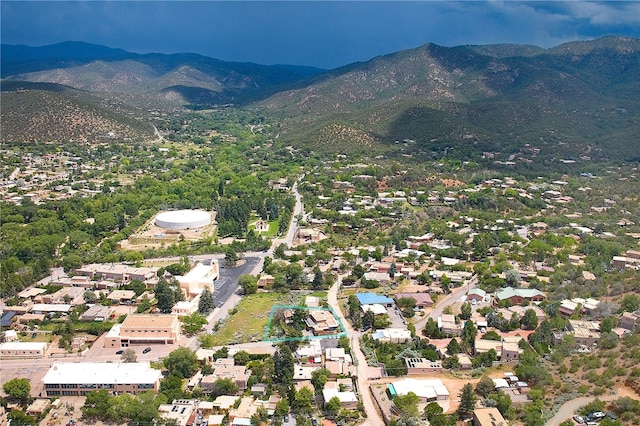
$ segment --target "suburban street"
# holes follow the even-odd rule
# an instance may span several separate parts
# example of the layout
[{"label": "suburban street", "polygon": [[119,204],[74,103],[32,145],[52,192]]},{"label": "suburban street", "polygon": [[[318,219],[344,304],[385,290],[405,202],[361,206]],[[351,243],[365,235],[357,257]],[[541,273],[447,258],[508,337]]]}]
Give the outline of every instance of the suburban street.
[{"label": "suburban street", "polygon": [[360,332],[353,329],[350,322],[344,316],[340,308],[337,297],[338,289],[340,285],[340,279],[338,279],[328,291],[328,302],[329,306],[333,307],[340,320],[345,327],[347,335],[351,337],[351,344],[352,354],[357,365],[357,389],[362,400],[367,417],[361,425],[368,426],[377,426],[385,424],[377,408],[369,389],[368,376],[369,378],[368,365],[366,359],[360,348]]}]

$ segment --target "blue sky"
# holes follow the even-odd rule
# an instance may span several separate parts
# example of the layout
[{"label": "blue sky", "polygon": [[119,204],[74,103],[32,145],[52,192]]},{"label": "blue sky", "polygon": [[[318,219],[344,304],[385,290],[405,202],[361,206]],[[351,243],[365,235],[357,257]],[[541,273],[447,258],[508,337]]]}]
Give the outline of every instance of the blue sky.
[{"label": "blue sky", "polygon": [[263,64],[293,64],[332,68],[432,42],[444,46],[472,44],[519,43],[550,47],[569,41],[590,39],[612,34],[640,37],[640,1],[542,1],[538,2],[516,1],[316,1],[82,1],[15,1],[1,0],[1,43],[39,46],[70,40],[89,42],[140,53],[158,52],[163,53],[193,52],[228,61],[253,62]]}]

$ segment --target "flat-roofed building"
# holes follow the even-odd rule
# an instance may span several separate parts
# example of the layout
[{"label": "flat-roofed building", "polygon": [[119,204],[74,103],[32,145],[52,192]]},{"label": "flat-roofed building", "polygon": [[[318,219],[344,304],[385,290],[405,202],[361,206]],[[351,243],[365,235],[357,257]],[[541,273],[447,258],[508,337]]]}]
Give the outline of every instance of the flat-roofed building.
[{"label": "flat-roofed building", "polygon": [[619,320],[618,326],[626,330],[634,330],[636,326],[640,325],[640,315],[637,313],[624,312]]},{"label": "flat-roofed building", "polygon": [[358,404],[358,399],[355,393],[351,390],[340,390],[340,384],[336,381],[326,383],[322,392],[325,403],[329,402],[332,398],[336,397],[340,400],[341,408],[346,409],[356,409]]},{"label": "flat-roofed building", "polygon": [[393,295],[393,296],[397,303],[400,299],[405,298],[413,299],[416,303],[415,308],[422,310],[433,306],[433,301],[428,293],[419,293],[397,293]]},{"label": "flat-roofed building", "polygon": [[595,345],[599,342],[601,336],[599,323],[592,321],[569,320],[566,328],[567,332],[574,336],[576,345],[583,345],[588,347]]},{"label": "flat-roofed building", "polygon": [[154,280],[157,276],[158,267],[136,267],[120,264],[90,264],[74,270],[74,274],[79,275],[86,276],[92,279],[101,280],[109,280],[121,283],[129,282],[135,280],[144,281]]},{"label": "flat-roofed building", "polygon": [[332,312],[328,310],[313,309],[309,311],[309,315],[306,320],[307,327],[317,336],[322,335],[335,334],[339,329],[339,324]]},{"label": "flat-roofed building", "polygon": [[399,380],[387,385],[392,398],[398,395],[406,395],[410,392],[412,392],[418,396],[422,402],[430,402],[440,400],[449,400],[449,391],[440,379],[433,379],[425,380],[408,378],[406,379]]},{"label": "flat-roofed building", "polygon": [[159,384],[162,374],[160,370],[152,369],[149,362],[128,363],[66,362],[55,362],[42,379],[44,383],[44,390],[46,397],[63,396],[83,396],[92,391],[103,389],[107,390],[110,394],[120,394],[125,393],[136,394],[148,391],[159,392]]},{"label": "flat-roofed building", "polygon": [[43,358],[45,354],[48,344],[45,342],[28,342],[12,341],[10,342],[5,342],[0,344],[0,358],[6,359],[17,358]]},{"label": "flat-roofed building", "polygon": [[376,330],[371,336],[373,339],[383,343],[403,343],[411,339],[411,333],[409,330],[400,328],[388,328],[386,329]]},{"label": "flat-roofed building", "polygon": [[407,369],[407,375],[419,375],[432,373],[441,372],[443,367],[440,361],[431,361],[427,359],[423,358],[405,358],[405,362]]},{"label": "flat-roofed building", "polygon": [[173,315],[142,315],[128,315],[125,319],[122,324],[115,324],[105,337],[104,347],[109,347],[113,348],[126,347],[133,345],[152,344],[172,344],[177,342],[180,336],[180,323],[177,316]]},{"label": "flat-roofed building", "polygon": [[506,425],[508,424],[498,409],[494,407],[483,407],[474,409],[473,414],[473,426],[493,426]]},{"label": "flat-roofed building", "polygon": [[208,264],[202,263],[196,264],[185,276],[177,276],[175,277],[188,299],[192,299],[200,295],[205,288],[208,288],[212,294],[214,291],[214,282],[219,276],[219,267],[217,259],[212,259]]},{"label": "flat-roofed building", "polygon": [[42,294],[35,296],[33,300],[35,303],[52,304],[63,304],[80,305],[85,303],[83,295],[85,290],[84,288],[76,287],[64,287],[51,294]]},{"label": "flat-roofed building", "polygon": [[214,389],[214,385],[217,380],[224,379],[230,379],[237,385],[239,390],[243,391],[247,389],[247,383],[251,373],[246,372],[246,367],[241,365],[234,365],[234,358],[220,358],[212,363],[212,373],[203,377],[200,383],[200,387],[204,394],[210,394]]},{"label": "flat-roofed building", "polygon": [[70,304],[54,304],[40,303],[36,303],[31,306],[30,312],[36,314],[46,314],[50,313],[53,314],[57,313],[64,314],[68,314],[72,310],[73,306]]},{"label": "flat-roofed building", "polygon": [[135,291],[131,290],[113,290],[107,297],[111,302],[119,304],[132,304],[135,297]]},{"label": "flat-roofed building", "polygon": [[109,318],[113,310],[111,307],[96,304],[92,306],[86,311],[81,315],[80,319],[84,321],[103,321]]}]

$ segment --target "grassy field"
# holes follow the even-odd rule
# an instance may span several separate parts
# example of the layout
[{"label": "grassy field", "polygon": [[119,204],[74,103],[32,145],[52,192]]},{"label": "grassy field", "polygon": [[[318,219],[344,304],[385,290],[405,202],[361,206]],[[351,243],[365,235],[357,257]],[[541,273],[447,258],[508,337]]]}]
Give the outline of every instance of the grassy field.
[{"label": "grassy field", "polygon": [[291,294],[271,293],[258,293],[243,298],[241,302],[237,305],[237,312],[229,317],[220,327],[218,331],[213,335],[214,339],[213,345],[216,346],[237,343],[243,343],[263,340],[262,339],[268,320],[271,308],[275,304],[294,304],[298,302],[297,297]]}]

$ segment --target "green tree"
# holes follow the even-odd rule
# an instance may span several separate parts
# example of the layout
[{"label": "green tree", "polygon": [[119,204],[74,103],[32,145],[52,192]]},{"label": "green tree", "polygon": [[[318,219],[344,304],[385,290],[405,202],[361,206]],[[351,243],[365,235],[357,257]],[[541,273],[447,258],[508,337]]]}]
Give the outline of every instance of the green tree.
[{"label": "green tree", "polygon": [[311,373],[311,381],[317,394],[321,393],[330,375],[330,371],[324,367],[319,369],[315,370]]},{"label": "green tree", "polygon": [[463,320],[468,320],[471,318],[472,312],[472,308],[471,303],[467,301],[462,304],[460,318]]},{"label": "green tree", "polygon": [[208,287],[205,287],[200,295],[200,299],[198,305],[198,310],[201,314],[206,315],[213,311],[215,307],[215,303],[213,294]]},{"label": "green tree", "polygon": [[341,404],[340,400],[337,396],[333,396],[329,401],[325,403],[325,409],[330,416],[335,416],[339,411],[341,408]]},{"label": "green tree", "polygon": [[286,345],[281,345],[275,353],[273,357],[274,363],[274,378],[276,383],[288,386],[293,383],[294,369],[294,359],[290,348]]},{"label": "green tree", "polygon": [[169,285],[165,278],[160,278],[156,286],[155,291],[155,297],[157,301],[157,308],[163,313],[170,313],[172,309],[176,302],[175,298],[175,294]]},{"label": "green tree", "polygon": [[495,384],[492,379],[488,376],[483,376],[477,384],[475,389],[476,393],[485,398],[490,394],[495,391]]},{"label": "green tree", "polygon": [[111,397],[107,390],[98,390],[96,391],[92,391],[87,394],[84,404],[81,408],[84,417],[91,419],[102,419],[106,414],[111,404]]},{"label": "green tree", "polygon": [[275,411],[274,414],[276,417],[281,418],[286,414],[288,413],[290,409],[290,405],[288,400],[286,398],[282,398],[276,405]]},{"label": "green tree", "polygon": [[95,303],[97,300],[98,299],[96,295],[93,291],[89,290],[86,290],[83,294],[83,299],[84,299],[86,303]]},{"label": "green tree", "polygon": [[257,281],[259,280],[255,276],[248,274],[244,274],[239,277],[238,282],[239,286],[243,289],[243,294],[248,295],[256,293],[258,288]]},{"label": "green tree", "polygon": [[31,416],[27,415],[24,411],[17,409],[12,409],[7,415],[8,420],[9,418],[11,426],[33,426],[37,425],[36,419]]},{"label": "green tree", "polygon": [[401,416],[412,417],[417,417],[419,414],[418,403],[420,402],[420,398],[413,392],[409,392],[405,395],[397,395],[393,400],[394,404],[400,413]]},{"label": "green tree", "polygon": [[463,419],[470,418],[474,410],[477,399],[474,393],[473,385],[467,382],[463,387],[458,395],[460,399],[460,403],[457,412],[459,416]]},{"label": "green tree", "polygon": [[9,397],[17,400],[24,404],[29,400],[30,396],[30,392],[31,388],[29,380],[25,378],[14,378],[3,384],[3,390]]},{"label": "green tree", "polygon": [[222,378],[215,381],[212,388],[211,395],[213,399],[221,395],[235,395],[239,390],[237,385],[233,379],[229,378]]},{"label": "green tree", "polygon": [[292,403],[292,407],[295,412],[305,415],[308,415],[312,413],[312,405],[314,398],[313,391],[305,387],[297,391],[295,391],[295,395]]},{"label": "green tree", "polygon": [[239,350],[233,357],[235,366],[236,365],[246,365],[251,361],[251,357],[249,353],[248,352],[244,350]]},{"label": "green tree", "polygon": [[462,331],[461,340],[461,348],[466,351],[468,351],[473,348],[475,343],[475,339],[477,335],[477,329],[472,321],[466,321]]},{"label": "green tree", "polygon": [[640,307],[640,299],[637,295],[633,294],[628,294],[623,297],[621,304],[622,311],[629,312],[633,312],[637,311]]},{"label": "green tree", "polygon": [[187,347],[181,347],[171,352],[164,360],[163,363],[168,372],[182,378],[189,378],[198,370],[197,358],[194,352]]},{"label": "green tree", "polygon": [[193,335],[201,330],[203,326],[207,324],[207,319],[203,315],[196,311],[188,315],[183,316],[181,319],[182,323],[182,327],[185,334],[189,335]]},{"label": "green tree", "polygon": [[124,349],[121,355],[121,358],[122,362],[127,363],[133,363],[137,361],[137,358],[135,350],[130,348],[126,348],[128,349]]},{"label": "green tree", "polygon": [[454,337],[453,337],[447,346],[446,351],[447,355],[451,356],[460,353],[460,346],[456,338]]},{"label": "green tree", "polygon": [[527,309],[523,317],[520,321],[522,328],[526,330],[535,330],[538,325],[538,319],[536,313],[533,309]]}]

